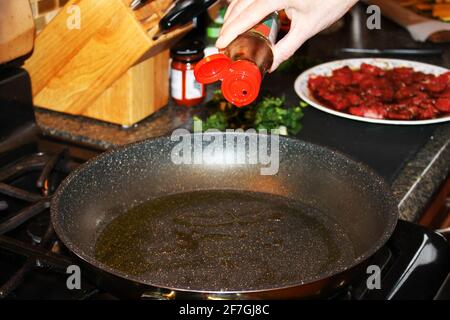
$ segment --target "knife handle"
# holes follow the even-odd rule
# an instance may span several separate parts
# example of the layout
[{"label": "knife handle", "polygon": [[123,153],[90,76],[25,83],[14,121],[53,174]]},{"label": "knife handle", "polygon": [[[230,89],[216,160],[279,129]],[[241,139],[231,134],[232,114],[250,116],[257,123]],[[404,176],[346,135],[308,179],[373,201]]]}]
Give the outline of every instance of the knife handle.
[{"label": "knife handle", "polygon": [[161,19],[159,23],[159,27],[160,31],[167,31],[184,25],[190,22],[201,14],[205,11],[218,0],[178,0],[171,6],[165,16]]},{"label": "knife handle", "polygon": [[450,42],[450,31],[446,30],[441,30],[443,31],[438,31],[430,35],[427,40],[434,43],[446,43]]},{"label": "knife handle", "polygon": [[370,49],[348,48],[342,48],[337,51],[338,55],[340,53],[358,55],[376,55],[380,56],[385,55],[403,55],[408,56],[406,55],[419,56],[434,56],[432,55],[440,56],[443,54],[443,50],[440,48],[403,48],[381,49]]}]

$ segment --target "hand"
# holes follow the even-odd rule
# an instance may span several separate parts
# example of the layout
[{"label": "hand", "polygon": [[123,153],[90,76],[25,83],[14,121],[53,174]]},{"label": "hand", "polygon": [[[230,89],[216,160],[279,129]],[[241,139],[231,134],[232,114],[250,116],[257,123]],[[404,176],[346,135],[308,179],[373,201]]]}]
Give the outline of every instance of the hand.
[{"label": "hand", "polygon": [[274,46],[274,60],[271,71],[275,70],[282,62],[290,58],[304,42],[316,34],[325,29],[343,16],[358,0],[326,0],[322,1],[314,0],[233,0],[230,4],[225,16],[225,21],[216,44],[217,48],[224,48],[238,36],[251,28],[257,24],[270,14],[284,9],[287,15],[291,20],[291,27],[289,33]]}]

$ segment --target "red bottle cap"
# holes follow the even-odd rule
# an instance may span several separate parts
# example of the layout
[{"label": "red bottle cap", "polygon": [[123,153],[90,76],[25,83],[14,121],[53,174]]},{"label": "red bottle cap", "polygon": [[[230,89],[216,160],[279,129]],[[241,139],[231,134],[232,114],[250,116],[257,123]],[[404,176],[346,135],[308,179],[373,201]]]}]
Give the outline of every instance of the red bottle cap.
[{"label": "red bottle cap", "polygon": [[222,92],[225,98],[236,106],[240,107],[248,105],[255,101],[258,96],[260,89],[262,77],[258,67],[252,62],[244,60],[235,61],[231,66],[231,72],[223,79],[222,86]]},{"label": "red bottle cap", "polygon": [[204,84],[208,84],[213,83],[220,80],[223,80],[226,75],[230,72],[230,67],[232,63],[231,59],[224,54],[219,53],[207,57],[198,62],[195,67],[194,72],[195,77],[197,81]]},{"label": "red bottle cap", "polygon": [[237,106],[241,107],[252,103],[257,97],[259,93],[262,77],[258,67],[253,63],[249,61],[243,60],[232,62],[230,58],[223,54],[216,54],[205,58],[196,65],[194,72],[197,81],[205,84],[209,84],[217,81],[222,80],[222,92],[226,100]]}]

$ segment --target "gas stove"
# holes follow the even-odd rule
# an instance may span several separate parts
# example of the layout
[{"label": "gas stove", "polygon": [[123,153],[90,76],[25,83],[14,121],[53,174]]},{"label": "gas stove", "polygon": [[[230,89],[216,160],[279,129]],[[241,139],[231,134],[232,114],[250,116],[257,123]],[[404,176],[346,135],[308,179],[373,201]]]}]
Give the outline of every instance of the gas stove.
[{"label": "gas stove", "polygon": [[[81,289],[68,289],[67,282],[68,277],[67,266],[77,264],[78,258],[68,251],[54,233],[49,216],[49,205],[53,194],[63,179],[74,169],[88,159],[100,152],[86,147],[76,146],[40,136],[35,124],[33,116],[29,80],[25,71],[19,68],[14,68],[0,74],[0,107],[1,111],[0,130],[0,299],[117,299],[120,294],[105,291],[95,285],[95,274],[81,279]],[[371,258],[369,264],[381,267],[381,282],[380,289],[368,289],[367,283],[368,274],[363,271],[350,286],[333,294],[329,299],[346,300],[389,299],[438,299],[449,298],[450,286],[449,272],[450,268],[450,255],[448,243],[440,235],[414,224],[400,220],[393,235],[386,245]]]}]

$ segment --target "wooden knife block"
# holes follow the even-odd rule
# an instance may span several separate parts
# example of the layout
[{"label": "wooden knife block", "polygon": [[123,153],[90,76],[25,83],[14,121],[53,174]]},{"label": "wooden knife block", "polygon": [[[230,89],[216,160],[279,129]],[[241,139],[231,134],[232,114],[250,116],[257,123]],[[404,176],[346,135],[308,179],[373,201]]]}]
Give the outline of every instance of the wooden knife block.
[{"label": "wooden knife block", "polygon": [[[168,48],[190,29],[190,26],[172,32],[156,40],[151,39],[157,31],[157,23],[171,2],[170,0],[158,0],[151,2],[137,12],[129,8],[130,0],[70,0],[61,11],[36,38],[34,53],[25,65],[32,79],[34,102],[36,106],[64,113],[89,117],[126,126],[134,124],[153,113],[168,102],[169,62]],[[68,28],[67,22],[74,17],[73,6],[80,11],[80,29]]]}]

